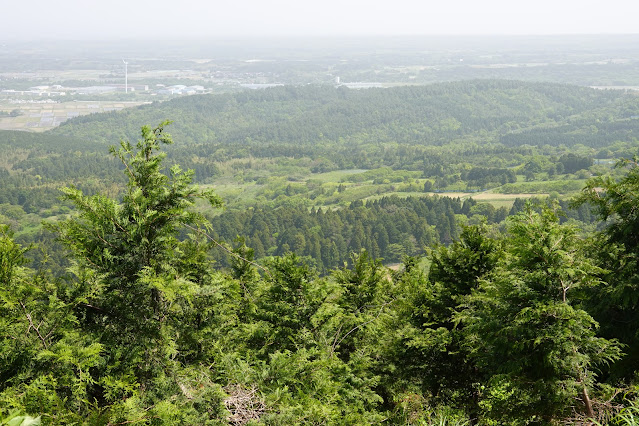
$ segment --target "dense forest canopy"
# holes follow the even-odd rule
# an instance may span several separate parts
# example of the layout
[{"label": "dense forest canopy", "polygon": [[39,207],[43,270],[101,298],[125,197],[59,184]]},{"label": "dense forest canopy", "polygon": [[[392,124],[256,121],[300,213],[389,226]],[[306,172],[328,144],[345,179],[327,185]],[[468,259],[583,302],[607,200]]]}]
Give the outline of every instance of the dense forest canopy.
[{"label": "dense forest canopy", "polygon": [[[603,424],[623,424],[639,411],[636,388],[637,332],[637,161],[639,98],[631,94],[560,85],[509,81],[474,81],[421,87],[351,90],[341,87],[287,87],[225,95],[187,97],[124,111],[76,118],[45,134],[0,132],[0,422],[40,421],[47,424],[319,424],[554,424],[597,421]],[[141,122],[161,122],[158,127],[134,131]],[[122,138],[119,148],[105,147]]]},{"label": "dense forest canopy", "polygon": [[[110,152],[123,163],[128,183],[121,201],[68,186],[63,192],[79,213],[49,226],[69,250],[74,261],[65,280],[24,267],[26,249],[15,243],[7,226],[2,227],[0,256],[2,348],[0,399],[7,421],[44,421],[49,424],[178,423],[201,424],[290,423],[354,423],[477,422],[481,424],[552,424],[569,419],[624,423],[637,407],[630,386],[637,370],[624,358],[637,353],[637,335],[613,325],[607,311],[613,307],[616,316],[634,325],[636,305],[622,295],[635,289],[636,257],[637,162],[626,162],[621,179],[599,178],[591,180],[576,203],[592,203],[599,217],[610,222],[596,238],[584,238],[573,225],[560,224],[558,203],[528,204],[508,219],[502,232],[485,224],[466,226],[451,245],[436,247],[429,256],[433,264],[427,276],[409,256],[397,272],[386,269],[366,251],[354,252],[349,263],[320,279],[312,266],[290,253],[255,264],[253,249],[242,244],[232,250],[232,268],[226,273],[215,269],[207,253],[213,246],[212,227],[205,217],[192,210],[198,197],[215,209],[221,202],[217,196],[192,184],[193,173],[163,166],[162,144],[173,143],[162,126],[142,128],[142,138],[135,146],[124,141]],[[398,205],[398,201],[381,199],[379,206]]]},{"label": "dense forest canopy", "polygon": [[[382,89],[354,90],[343,87],[321,86],[284,86],[264,90],[212,96],[208,95],[192,96],[109,114],[78,117],[65,123],[51,133],[71,137],[86,137],[88,141],[105,143],[121,137],[132,138],[137,135],[136,122],[158,122],[169,117],[176,122],[172,133],[184,143],[229,144],[265,144],[269,143],[307,145],[319,142],[338,142],[341,138],[346,142],[392,142],[400,144],[437,145],[465,135],[497,131],[501,134],[524,133],[534,127],[557,127],[560,123],[568,127],[558,129],[557,133],[568,133],[588,126],[628,120],[639,113],[637,98],[618,91],[604,91],[558,84],[495,80],[479,80],[420,86],[410,86]],[[622,130],[637,129],[633,119]],[[514,139],[509,145],[525,144]]]},{"label": "dense forest canopy", "polygon": [[[423,157],[453,150],[458,155],[470,150],[492,149],[521,151],[523,146],[562,146],[566,149],[577,144],[600,148],[635,139],[639,122],[639,100],[635,96],[616,91],[604,91],[556,84],[482,80],[476,81],[381,89],[355,90],[325,86],[289,86],[234,94],[191,96],[117,112],[79,117],[68,121],[45,136],[13,132],[2,132],[2,146],[36,150],[30,155],[74,152],[80,149],[88,154],[100,153],[114,140],[136,138],[138,123],[174,120],[173,135],[183,143],[179,151],[169,151],[170,155],[190,163],[221,161],[227,158],[288,156],[330,160],[341,168],[356,167],[368,168],[381,162],[390,166],[416,169]],[[204,179],[216,173],[214,169],[206,170],[201,167],[199,179]],[[23,170],[38,167],[38,163],[25,162],[17,166]],[[38,171],[48,172],[42,166]]]},{"label": "dense forest canopy", "polygon": [[[120,139],[135,140],[139,123],[175,120],[170,130],[180,144],[167,147],[167,161],[195,171],[194,180],[201,184],[212,184],[224,197],[228,210],[265,209],[294,209],[301,214],[304,208],[341,209],[357,202],[384,196],[454,191],[476,192],[491,189],[505,194],[558,193],[564,196],[579,190],[588,176],[607,172],[610,167],[600,161],[631,156],[635,152],[639,122],[639,97],[631,94],[556,84],[489,80],[480,80],[431,85],[359,90],[329,86],[289,86],[231,94],[191,96],[120,111],[74,118],[46,134],[0,131],[0,218],[13,226],[19,241],[52,244],[51,235],[41,231],[39,224],[43,218],[55,219],[69,213],[72,204],[59,200],[58,187],[71,184],[89,194],[100,192],[118,197],[124,184],[121,165],[105,153],[108,145]],[[292,236],[258,236],[243,226],[219,234],[229,243],[239,234],[255,244],[258,257],[291,249],[300,255],[312,255],[324,272],[348,258],[348,249],[365,248],[389,261],[397,261],[404,254],[415,255],[423,253],[425,241],[449,242],[457,235],[455,214],[485,216],[489,222],[501,221],[513,206],[481,203],[471,211],[457,211],[426,220],[436,231],[420,231],[419,236],[404,237],[385,243],[383,235],[394,230],[377,231],[382,241],[351,242],[354,223],[330,241],[338,246],[338,260],[319,260],[316,238],[307,233],[304,225],[289,230]],[[306,242],[293,244],[294,235],[304,233]],[[318,242],[330,244],[325,234]],[[53,255],[55,264],[64,261]]]},{"label": "dense forest canopy", "polygon": [[[310,158],[315,170],[326,171],[335,169],[389,167],[424,171],[424,177],[435,176],[438,166],[454,168],[461,160],[479,165],[514,166],[521,157],[543,147],[550,154],[562,155],[574,147],[613,148],[609,155],[628,156],[624,143],[636,140],[639,123],[639,98],[616,91],[602,91],[565,85],[503,81],[473,81],[387,89],[354,90],[324,86],[281,87],[235,94],[191,96],[117,112],[78,117],[43,135],[8,132],[0,132],[4,154],[6,166],[18,171],[30,171],[44,179],[59,180],[62,176],[84,178],[92,173],[101,177],[113,170],[112,164],[104,159],[104,167],[98,164],[106,146],[115,140],[136,138],[138,123],[175,120],[172,133],[182,144],[179,149],[169,150],[170,158],[196,171],[196,178],[203,182],[219,174],[219,162],[236,158]],[[26,152],[26,159],[16,154],[15,149]]]}]

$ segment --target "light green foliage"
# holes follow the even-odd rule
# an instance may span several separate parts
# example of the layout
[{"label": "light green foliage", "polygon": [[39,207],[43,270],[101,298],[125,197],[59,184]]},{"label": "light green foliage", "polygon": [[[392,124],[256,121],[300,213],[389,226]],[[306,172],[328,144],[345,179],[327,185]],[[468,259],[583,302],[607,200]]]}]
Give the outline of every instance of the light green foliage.
[{"label": "light green foliage", "polygon": [[635,157],[631,160],[622,160],[616,164],[616,176],[601,176],[590,179],[580,195],[575,200],[575,204],[579,206],[586,204],[594,207],[594,211],[605,226],[597,235],[591,250],[591,254],[607,272],[603,276],[606,284],[590,290],[589,295],[588,306],[597,320],[602,324],[602,334],[607,337],[620,339],[627,347],[628,356],[613,367],[613,375],[617,377],[631,377],[636,375],[639,352],[639,340],[637,332],[639,325],[639,212],[639,158]]},{"label": "light green foliage", "polygon": [[341,307],[343,313],[339,323],[332,349],[344,359],[348,359],[355,355],[371,356],[370,348],[383,334],[383,319],[390,315],[397,297],[396,290],[393,286],[389,271],[383,267],[380,261],[371,257],[365,250],[351,256],[350,266],[346,264],[341,268],[333,273],[333,278],[341,288],[340,298],[337,303]]},{"label": "light green foliage", "polygon": [[178,166],[172,167],[168,176],[162,173],[161,164],[165,154],[156,152],[162,144],[172,143],[169,135],[164,132],[164,122],[157,128],[142,127],[142,138],[135,149],[127,142],[122,142],[119,150],[111,150],[124,163],[129,182],[122,203],[100,195],[85,196],[76,188],[64,188],[65,197],[74,202],[80,213],[79,217],[56,224],[54,228],[78,260],[80,269],[90,270],[98,284],[86,304],[88,308],[87,319],[101,328],[117,340],[122,339],[130,342],[138,332],[151,340],[162,336],[172,316],[183,314],[201,284],[205,284],[208,274],[200,252],[207,249],[196,232],[184,241],[177,240],[178,231],[186,226],[192,228],[206,224],[202,216],[189,210],[197,198],[204,198],[213,206],[219,205],[219,201],[211,191],[201,191],[191,184],[192,172],[182,172]]},{"label": "light green foliage", "polygon": [[469,426],[471,423],[467,415],[461,410],[457,410],[445,405],[434,407],[429,406],[429,401],[421,395],[413,393],[404,393],[397,395],[398,400],[394,411],[389,419],[394,424],[430,426]]},{"label": "light green foliage", "polygon": [[[553,202],[539,209],[516,201],[504,232],[482,222],[479,215],[496,216],[498,211],[472,201],[437,197],[414,200],[395,198],[353,202],[339,211],[307,209],[305,204],[219,216],[214,228],[203,216],[207,209],[221,205],[217,196],[192,184],[193,173],[174,166],[165,171],[162,147],[172,143],[162,124],[154,129],[144,126],[141,139],[135,146],[125,141],[111,151],[122,164],[128,183],[119,197],[117,187],[108,194],[88,195],[79,187],[64,188],[65,202],[75,205],[77,213],[51,222],[61,241],[70,250],[71,266],[63,280],[27,268],[28,249],[15,242],[7,226],[0,226],[0,417],[3,423],[37,421],[47,424],[276,424],[399,424],[444,425],[553,424],[572,416],[595,417],[598,399],[617,384],[605,365],[618,361],[622,348],[612,332],[602,338],[592,314],[595,299],[616,304],[610,309],[629,322],[625,335],[635,335],[637,166],[632,162],[626,178],[593,180],[583,198],[596,204],[611,227],[598,241],[583,238],[576,228],[562,224]],[[406,257],[397,271],[384,267],[379,257],[419,253],[438,238],[451,243],[428,249],[430,269],[427,275],[416,258]],[[324,183],[281,182],[277,190],[295,197],[324,188]],[[375,177],[402,180],[410,186],[418,176],[376,165]],[[428,172],[457,186],[459,171],[446,175],[437,162],[428,164]],[[388,161],[408,162],[420,150],[388,150]],[[443,118],[438,125],[442,134],[464,129],[462,118],[457,123]],[[618,423],[632,422],[636,409],[632,403],[617,414]],[[253,231],[230,248],[216,238],[232,239],[249,225]],[[462,226],[459,236],[455,219],[476,213],[472,226]],[[358,182],[344,182],[340,194],[356,193]],[[227,260],[230,269],[214,268],[212,257]],[[635,367],[625,367],[620,377],[631,383]],[[3,217],[25,215],[7,204]],[[604,393],[596,380],[611,380]],[[227,160],[241,169],[250,162]],[[350,261],[331,271],[350,252]],[[221,255],[211,253],[212,246],[224,248]],[[365,162],[384,163],[372,155]]]},{"label": "light green foliage", "polygon": [[24,256],[27,250],[14,243],[6,226],[1,226],[0,231],[0,374],[2,380],[0,387],[0,414],[8,414],[5,410],[15,409],[32,414],[42,413],[50,419],[53,413],[56,422],[62,423],[75,421],[87,407],[88,394],[95,380],[89,373],[90,369],[101,364],[102,345],[78,334],[74,329],[77,322],[72,310],[80,302],[71,296],[65,283],[51,281],[43,274],[35,274],[22,266],[25,262]]},{"label": "light green foliage", "polygon": [[19,415],[15,412],[10,414],[4,419],[0,420],[0,425],[5,426],[41,426],[41,420],[40,416],[35,418],[27,415]]},{"label": "light green foliage", "polygon": [[618,180],[610,176],[602,176],[593,178],[589,180],[580,197],[576,198],[576,203],[589,203],[594,205],[598,214],[602,220],[610,220],[610,226],[606,229],[612,240],[625,244],[629,250],[637,249],[638,238],[637,227],[639,220],[636,207],[639,203],[637,190],[639,186],[639,158],[634,156],[634,160],[622,160],[617,164],[617,168],[624,170],[625,174]]},{"label": "light green foliage", "polygon": [[508,251],[494,275],[482,281],[478,290],[468,297],[467,307],[457,316],[465,326],[466,341],[472,355],[490,376],[480,404],[487,417],[498,422],[513,419],[523,422],[550,422],[554,417],[568,414],[576,398],[581,398],[583,405],[578,411],[592,412],[588,392],[593,387],[596,366],[619,359],[621,352],[618,343],[595,336],[598,325],[588,313],[579,308],[578,301],[570,297],[581,287],[597,285],[599,269],[586,256],[574,229],[559,224],[557,215],[550,207],[543,207],[539,213],[529,205],[526,210],[510,220],[506,245]]},{"label": "light green foliage", "polygon": [[463,407],[471,414],[477,411],[478,384],[483,378],[463,343],[463,329],[455,322],[454,315],[464,297],[479,285],[479,281],[489,276],[495,268],[501,252],[499,243],[487,236],[488,230],[484,227],[464,227],[459,240],[448,247],[440,246],[433,251],[430,257],[432,261],[427,278],[418,266],[416,259],[407,258],[404,263],[404,270],[395,277],[398,299],[387,322],[383,339],[380,343],[378,350],[384,357],[380,365],[386,385],[395,394],[414,394],[418,398],[424,398],[430,403],[440,403]]},{"label": "light green foliage", "polygon": [[262,350],[268,352],[279,350],[301,348],[313,342],[312,330],[314,330],[313,317],[317,311],[327,298],[330,288],[316,280],[316,272],[303,262],[293,253],[280,258],[273,258],[264,263],[270,274],[255,295],[256,301],[256,319],[262,325],[260,342]]},{"label": "light green foliage", "polygon": [[639,425],[639,406],[636,401],[631,401],[629,405],[623,408],[617,416],[613,419],[612,424],[622,426],[634,426]]},{"label": "light green foliage", "polygon": [[[178,166],[172,167],[166,176],[162,171],[163,154],[158,152],[160,145],[172,143],[162,124],[154,129],[142,127],[142,138],[135,147],[123,141],[119,150],[111,150],[122,162],[129,180],[122,203],[101,195],[86,196],[76,188],[64,188],[65,197],[76,205],[80,215],[52,226],[77,260],[73,270],[75,281],[69,290],[77,300],[75,307],[79,330],[69,335],[88,342],[86,347],[52,347],[37,356],[60,369],[67,364],[70,371],[54,371],[49,380],[79,391],[82,385],[91,385],[83,405],[95,404],[106,411],[104,415],[116,421],[160,419],[164,422],[195,422],[194,414],[202,423],[220,414],[221,392],[210,382],[208,369],[199,367],[187,374],[186,363],[202,359],[212,349],[201,339],[211,336],[211,326],[220,319],[210,309],[225,290],[215,278],[205,254],[209,247],[203,240],[197,227],[205,227],[206,223],[202,216],[189,210],[198,198],[204,198],[212,207],[221,204],[211,191],[201,191],[191,183],[193,172],[182,172]],[[194,408],[199,404],[211,404],[210,409],[203,412]],[[192,231],[186,239],[178,239],[178,231]]]},{"label": "light green foliage", "polygon": [[[373,390],[378,382],[377,378],[368,374],[369,358],[364,345],[359,345],[359,351],[352,353],[354,337],[361,341],[368,316],[339,304],[346,291],[340,282],[317,279],[316,272],[295,255],[290,254],[280,258],[273,258],[265,263],[267,270],[263,279],[241,279],[251,300],[247,302],[243,316],[245,320],[231,334],[236,354],[223,357],[223,372],[229,383],[231,393],[237,391],[237,385],[246,391],[255,388],[259,390],[266,408],[262,418],[266,424],[365,423],[378,421],[382,418],[375,408],[382,400]],[[362,265],[369,265],[370,259],[363,254],[359,274],[369,276]],[[344,268],[339,274],[358,274]],[[244,271],[242,277],[252,276]],[[374,280],[368,280],[371,286],[375,285]],[[382,268],[378,264],[373,270]]]}]

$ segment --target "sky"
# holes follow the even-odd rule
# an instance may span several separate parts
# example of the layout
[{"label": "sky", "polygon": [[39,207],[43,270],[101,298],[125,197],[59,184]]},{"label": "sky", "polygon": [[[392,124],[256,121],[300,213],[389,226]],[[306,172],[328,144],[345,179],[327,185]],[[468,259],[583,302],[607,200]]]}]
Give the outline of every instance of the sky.
[{"label": "sky", "polygon": [[60,39],[81,40],[92,39],[232,37],[295,36],[448,35],[527,34],[639,34],[639,0],[383,0],[109,0],[30,0],[26,1],[0,0],[0,10],[3,17],[0,29],[0,39]]}]

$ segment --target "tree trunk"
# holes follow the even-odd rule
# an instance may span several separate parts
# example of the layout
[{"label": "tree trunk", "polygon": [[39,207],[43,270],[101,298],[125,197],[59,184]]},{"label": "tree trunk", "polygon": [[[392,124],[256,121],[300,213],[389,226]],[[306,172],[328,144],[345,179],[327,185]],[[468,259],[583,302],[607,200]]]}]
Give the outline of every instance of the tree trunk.
[{"label": "tree trunk", "polygon": [[586,410],[587,415],[591,418],[595,420],[595,415],[594,411],[592,407],[591,401],[589,397],[586,385],[584,383],[582,391],[582,399],[584,403]]}]

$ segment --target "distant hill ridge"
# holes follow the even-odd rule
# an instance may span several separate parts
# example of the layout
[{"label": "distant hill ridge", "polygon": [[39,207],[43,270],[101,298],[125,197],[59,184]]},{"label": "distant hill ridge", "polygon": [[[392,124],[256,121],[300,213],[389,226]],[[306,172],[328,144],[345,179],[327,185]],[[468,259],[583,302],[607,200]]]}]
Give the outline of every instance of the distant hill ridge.
[{"label": "distant hill ridge", "polygon": [[[48,134],[111,144],[121,138],[137,139],[140,125],[157,123],[166,119],[175,121],[170,130],[178,144],[212,144],[230,145],[279,144],[301,146],[322,143],[393,143],[423,145],[440,145],[462,137],[475,136],[487,142],[501,142],[508,145],[530,144],[539,139],[540,143],[553,143],[548,129],[557,129],[560,133],[587,135],[593,125],[608,127],[611,134],[619,131],[623,137],[639,133],[639,121],[630,118],[639,114],[639,97],[618,91],[605,91],[561,84],[495,80],[478,80],[418,86],[358,90],[328,86],[289,86],[221,95],[195,95],[117,112],[90,115],[71,119]],[[582,143],[589,138],[571,137],[572,143]]]}]

